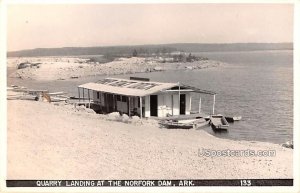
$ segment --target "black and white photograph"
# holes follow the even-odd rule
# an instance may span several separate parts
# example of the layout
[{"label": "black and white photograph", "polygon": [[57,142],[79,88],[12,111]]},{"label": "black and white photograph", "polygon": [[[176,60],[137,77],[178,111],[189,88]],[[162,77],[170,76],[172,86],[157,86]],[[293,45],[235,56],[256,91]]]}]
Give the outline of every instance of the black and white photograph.
[{"label": "black and white photograph", "polygon": [[5,64],[1,59],[1,67],[6,73],[1,92],[5,94],[2,102],[6,104],[4,121],[3,136],[5,154],[1,158],[5,166],[4,182],[6,192],[16,188],[51,188],[55,187],[74,188],[105,187],[194,187],[227,186],[267,186],[292,188],[295,184],[295,169],[300,162],[295,162],[294,147],[295,136],[294,87],[294,69],[296,64],[294,60],[295,14],[296,1],[231,3],[121,3],[98,2],[88,3],[55,3],[36,1],[29,3],[11,3],[7,1],[3,6],[5,10],[5,49],[0,51],[4,53]]}]

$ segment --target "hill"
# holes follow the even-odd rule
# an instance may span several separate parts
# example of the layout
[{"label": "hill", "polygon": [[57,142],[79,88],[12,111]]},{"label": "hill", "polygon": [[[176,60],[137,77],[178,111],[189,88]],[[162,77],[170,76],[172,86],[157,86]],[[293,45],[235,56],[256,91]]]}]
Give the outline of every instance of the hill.
[{"label": "hill", "polygon": [[234,51],[244,51],[267,50],[293,50],[293,43],[243,43],[221,44],[211,44],[189,43],[178,43],[176,44],[170,44],[148,45],[122,46],[116,46],[94,47],[74,47],[52,48],[40,48],[8,52],[7,55],[9,57],[26,57],[49,56],[67,56],[90,55],[127,55],[131,55],[136,49],[137,53],[147,54],[168,53],[176,51],[193,52],[211,52]]}]

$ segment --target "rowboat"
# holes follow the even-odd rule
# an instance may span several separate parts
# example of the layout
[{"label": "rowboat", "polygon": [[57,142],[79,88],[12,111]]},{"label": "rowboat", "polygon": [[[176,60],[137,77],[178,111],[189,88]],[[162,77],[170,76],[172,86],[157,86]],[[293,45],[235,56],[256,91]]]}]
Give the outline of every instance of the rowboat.
[{"label": "rowboat", "polygon": [[187,129],[203,127],[204,125],[208,125],[210,123],[203,118],[198,118],[196,119],[190,119],[176,120],[172,119],[166,120],[161,120],[160,123],[163,127],[171,129]]},{"label": "rowboat", "polygon": [[212,127],[213,130],[222,131],[222,130],[225,131],[223,130],[227,131],[227,129],[229,126],[229,124],[223,115],[212,115],[210,118],[210,123]]},{"label": "rowboat", "polygon": [[228,122],[232,123],[236,121],[240,121],[242,118],[242,116],[236,116],[230,117],[226,116],[225,118],[227,121]]},{"label": "rowboat", "polygon": [[161,121],[160,124],[164,127],[170,129],[189,129],[193,128],[193,124],[184,123],[180,123],[175,121],[167,120],[163,120],[165,121]]},{"label": "rowboat", "polygon": [[205,118],[203,122],[196,123],[195,128],[196,129],[201,129],[207,126],[209,126],[210,121],[209,120],[205,120]]},{"label": "rowboat", "polygon": [[236,116],[232,118],[234,119],[232,120],[236,121],[240,121],[242,118],[242,116]]}]

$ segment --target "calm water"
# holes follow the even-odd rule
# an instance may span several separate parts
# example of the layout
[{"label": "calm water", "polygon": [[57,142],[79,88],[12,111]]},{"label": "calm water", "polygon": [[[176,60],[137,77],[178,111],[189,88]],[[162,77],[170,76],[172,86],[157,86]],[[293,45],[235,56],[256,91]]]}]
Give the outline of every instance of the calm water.
[{"label": "calm water", "polygon": [[[229,132],[225,133],[215,133],[209,128],[205,128],[208,132],[220,137],[234,139],[261,141],[276,143],[282,143],[293,138],[293,55],[292,51],[255,51],[253,52],[219,52],[193,53],[215,60],[223,61],[229,63],[221,67],[191,71],[181,71],[146,73],[142,73],[134,76],[149,77],[152,81],[179,82],[198,87],[203,89],[212,90],[218,93],[216,97],[216,108],[215,112],[228,116],[243,116],[242,121],[231,124]],[[47,87],[50,91],[66,91],[77,96],[77,90],[76,86],[79,84],[97,80],[102,77],[97,76],[68,81],[37,82],[20,80],[8,79],[8,85],[13,84],[28,86],[29,88],[44,89]],[[212,103],[212,96],[201,95],[202,101],[202,112],[211,113]],[[193,110],[198,110],[199,95],[194,95],[192,100]],[[116,77],[128,77],[131,75],[120,75]]]}]

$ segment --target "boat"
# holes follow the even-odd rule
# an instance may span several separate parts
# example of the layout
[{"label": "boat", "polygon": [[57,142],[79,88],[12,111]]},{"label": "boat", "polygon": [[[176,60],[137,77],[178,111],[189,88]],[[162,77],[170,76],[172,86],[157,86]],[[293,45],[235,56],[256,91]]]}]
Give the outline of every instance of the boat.
[{"label": "boat", "polygon": [[288,141],[281,145],[284,147],[294,149],[293,146],[294,148],[293,144],[293,140],[289,141]]},{"label": "boat", "polygon": [[165,121],[161,121],[160,124],[164,127],[170,129],[189,129],[193,128],[193,125],[192,124],[184,123],[180,123],[176,121],[168,120],[163,120]]},{"label": "boat", "polygon": [[225,118],[227,121],[228,122],[232,123],[236,121],[240,121],[242,118],[242,116],[235,116],[231,117],[227,116]]},{"label": "boat", "polygon": [[171,129],[184,129],[199,128],[209,124],[210,123],[203,118],[198,118],[196,119],[182,119],[184,120],[171,119],[161,120],[160,123],[163,127]]},{"label": "boat", "polygon": [[242,116],[236,116],[232,118],[234,119],[232,120],[236,121],[240,121],[242,118]]},{"label": "boat", "polygon": [[195,124],[195,129],[201,129],[207,126],[209,126],[210,121],[209,120],[205,120],[205,118],[203,122],[199,122]]},{"label": "boat", "polygon": [[230,117],[226,116],[225,118],[227,122],[231,123],[235,122],[234,121],[233,117]]},{"label": "boat", "polygon": [[223,115],[212,115],[210,118],[210,123],[212,127],[213,130],[224,131],[224,130],[227,131],[227,129],[229,126],[229,124]]},{"label": "boat", "polygon": [[202,114],[197,113],[197,114],[181,115],[173,115],[165,117],[160,118],[158,119],[165,120],[186,120],[199,119],[204,117],[206,115]]}]

